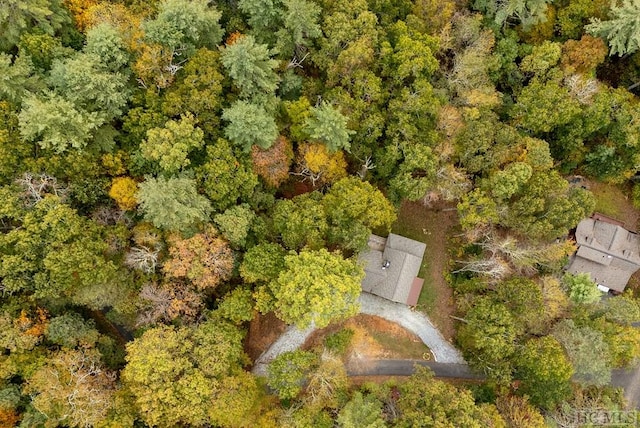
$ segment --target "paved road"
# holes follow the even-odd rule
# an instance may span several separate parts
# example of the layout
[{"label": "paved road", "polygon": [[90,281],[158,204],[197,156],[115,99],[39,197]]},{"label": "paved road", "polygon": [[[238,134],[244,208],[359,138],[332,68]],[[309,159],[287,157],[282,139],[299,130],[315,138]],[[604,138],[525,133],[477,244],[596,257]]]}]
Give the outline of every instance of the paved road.
[{"label": "paved road", "polygon": [[620,387],[624,389],[624,395],[629,407],[631,408],[640,409],[640,365],[630,369],[616,369],[612,371],[612,379],[611,384],[616,387]]},{"label": "paved road", "polygon": [[444,363],[416,360],[374,360],[362,365],[358,367],[351,367],[348,371],[348,376],[409,376],[414,373],[415,365],[419,365],[429,367],[434,373],[436,377],[451,378],[478,379],[484,379],[484,376],[473,372],[467,364]]}]

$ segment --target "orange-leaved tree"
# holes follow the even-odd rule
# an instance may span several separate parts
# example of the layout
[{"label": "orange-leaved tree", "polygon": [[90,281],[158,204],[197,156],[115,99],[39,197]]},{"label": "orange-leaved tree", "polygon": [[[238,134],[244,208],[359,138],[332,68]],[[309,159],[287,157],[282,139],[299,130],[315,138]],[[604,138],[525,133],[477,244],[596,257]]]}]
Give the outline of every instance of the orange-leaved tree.
[{"label": "orange-leaved tree", "polygon": [[214,227],[210,226],[202,233],[197,234],[190,238],[184,239],[174,237],[170,239],[169,258],[165,263],[163,269],[168,277],[189,279],[197,289],[202,290],[215,288],[223,281],[228,279],[231,275],[233,266],[233,256],[232,251],[227,241],[218,236],[218,231]]},{"label": "orange-leaved tree", "polygon": [[268,149],[262,149],[256,145],[252,146],[251,156],[253,164],[253,170],[258,175],[270,186],[277,188],[281,184],[289,177],[289,170],[293,156],[292,145],[285,137],[281,136],[276,140],[275,144]]}]

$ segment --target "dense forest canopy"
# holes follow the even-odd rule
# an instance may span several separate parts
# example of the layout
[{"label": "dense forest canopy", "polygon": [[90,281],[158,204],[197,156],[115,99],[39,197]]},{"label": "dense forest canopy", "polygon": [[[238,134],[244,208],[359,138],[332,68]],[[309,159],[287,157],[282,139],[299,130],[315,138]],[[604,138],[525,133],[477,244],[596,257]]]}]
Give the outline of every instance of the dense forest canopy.
[{"label": "dense forest canopy", "polygon": [[[640,108],[640,0],[590,0],[4,0],[0,8],[0,427],[386,427],[482,427],[563,426],[575,409],[616,410],[624,405],[620,391],[609,387],[612,368],[630,366],[640,357],[640,305],[633,286],[625,294],[602,300],[589,276],[563,274],[562,267],[575,249],[569,232],[595,209],[596,199],[589,190],[566,180],[574,174],[619,187],[640,208]],[[300,327],[332,325],[357,313],[363,270],[358,258],[372,233],[386,236],[398,219],[398,208],[407,201],[456,209],[459,223],[446,276],[453,293],[458,321],[455,342],[472,368],[487,377],[484,383],[456,387],[421,369],[408,379],[353,385],[341,360],[351,336],[340,332],[322,348],[284,353],[271,364],[266,378],[252,374],[245,344],[248,326],[261,312]]]}]

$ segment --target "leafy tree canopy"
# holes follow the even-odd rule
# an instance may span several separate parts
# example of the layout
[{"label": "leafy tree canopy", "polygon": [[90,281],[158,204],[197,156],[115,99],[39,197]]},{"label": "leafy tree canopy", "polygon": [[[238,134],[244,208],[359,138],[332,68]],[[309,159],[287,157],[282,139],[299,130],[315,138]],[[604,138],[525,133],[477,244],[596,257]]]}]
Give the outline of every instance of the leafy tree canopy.
[{"label": "leafy tree canopy", "polygon": [[204,223],[208,220],[211,209],[211,203],[203,196],[198,194],[194,180],[182,177],[166,178],[161,177],[157,178],[147,177],[145,181],[138,185],[139,189],[136,198],[139,202],[141,211],[147,221],[153,223],[156,227],[169,230],[186,231],[191,229],[199,223]]},{"label": "leafy tree canopy", "polygon": [[318,251],[304,250],[298,254],[285,256],[285,269],[279,274],[278,278],[269,284],[275,298],[276,314],[285,322],[296,325],[301,328],[308,327],[312,322],[317,327],[324,327],[331,322],[347,318],[357,313],[359,307],[357,300],[361,290],[360,282],[364,273],[354,260],[345,259],[337,253],[331,253],[324,249]]}]

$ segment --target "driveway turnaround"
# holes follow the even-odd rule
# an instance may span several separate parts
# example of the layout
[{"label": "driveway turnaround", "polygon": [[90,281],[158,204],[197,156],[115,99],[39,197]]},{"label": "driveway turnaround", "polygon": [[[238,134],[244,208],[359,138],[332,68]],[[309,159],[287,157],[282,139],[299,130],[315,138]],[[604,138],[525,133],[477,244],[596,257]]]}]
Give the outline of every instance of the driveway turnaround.
[{"label": "driveway turnaround", "polygon": [[[387,320],[398,324],[415,334],[428,346],[432,353],[436,362],[460,365],[464,366],[465,362],[458,350],[445,340],[431,322],[426,315],[411,309],[405,305],[397,303],[363,292],[360,296],[361,313],[378,316]],[[315,329],[314,325],[304,330],[299,330],[294,326],[290,326],[269,349],[264,352],[256,361],[252,372],[257,375],[265,375],[268,364],[280,354],[297,349],[302,345]],[[413,362],[409,360],[404,364],[408,367],[413,367]],[[449,376],[453,377],[467,377],[465,376]]]},{"label": "driveway turnaround", "polygon": [[390,301],[373,295],[368,293],[362,293],[360,297],[361,309],[361,313],[378,316],[385,319],[396,323],[420,337],[424,344],[430,348],[436,362],[445,363],[466,364],[460,353],[452,344],[445,340],[426,315],[414,310],[403,304]]}]

